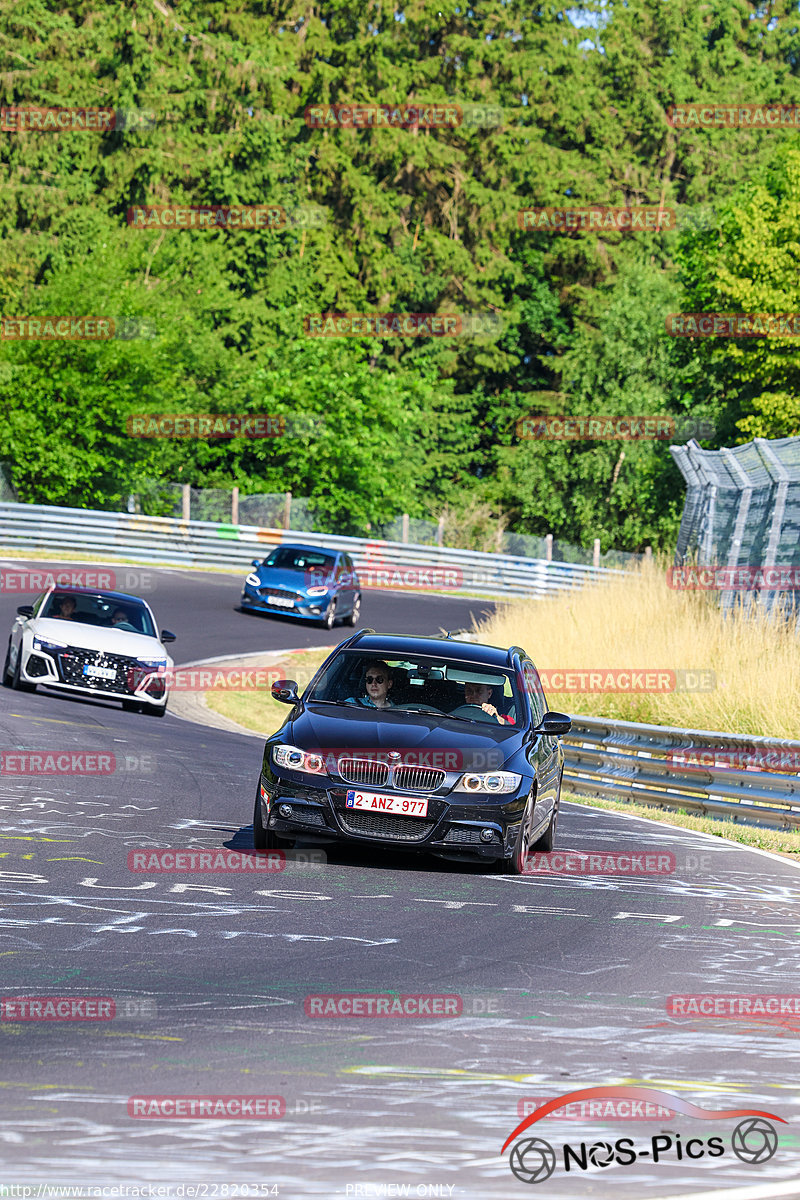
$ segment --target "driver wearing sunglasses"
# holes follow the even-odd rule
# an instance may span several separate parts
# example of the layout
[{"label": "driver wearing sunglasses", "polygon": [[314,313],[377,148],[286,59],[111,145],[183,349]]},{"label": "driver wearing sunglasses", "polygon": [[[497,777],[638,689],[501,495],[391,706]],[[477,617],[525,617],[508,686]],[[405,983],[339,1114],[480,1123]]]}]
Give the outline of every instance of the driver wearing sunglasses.
[{"label": "driver wearing sunglasses", "polygon": [[366,695],[359,698],[351,697],[344,702],[357,704],[361,706],[379,708],[395,707],[392,701],[388,699],[388,692],[393,683],[391,671],[387,664],[382,661],[373,661],[366,667],[364,679]]}]

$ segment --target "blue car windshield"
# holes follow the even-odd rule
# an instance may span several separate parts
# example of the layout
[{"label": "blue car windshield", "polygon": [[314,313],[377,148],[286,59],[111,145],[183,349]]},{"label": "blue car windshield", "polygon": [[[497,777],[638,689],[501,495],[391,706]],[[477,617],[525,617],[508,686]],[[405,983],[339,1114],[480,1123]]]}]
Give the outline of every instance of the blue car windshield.
[{"label": "blue car windshield", "polygon": [[306,571],[326,575],[333,571],[334,563],[334,558],[321,552],[299,548],[283,546],[275,549],[263,561],[262,566],[286,570]]},{"label": "blue car windshield", "polygon": [[318,679],[313,689],[304,699],[308,704],[317,701],[371,709],[386,708],[399,713],[427,711],[474,722],[515,725],[523,711],[512,671],[454,659],[417,656],[410,658],[380,658],[353,650],[340,653]]}]

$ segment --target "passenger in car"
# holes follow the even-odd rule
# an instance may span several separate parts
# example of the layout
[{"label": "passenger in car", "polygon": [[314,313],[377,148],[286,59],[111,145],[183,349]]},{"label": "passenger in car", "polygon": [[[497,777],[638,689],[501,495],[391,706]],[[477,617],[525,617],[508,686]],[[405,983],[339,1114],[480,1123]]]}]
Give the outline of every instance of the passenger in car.
[{"label": "passenger in car", "polygon": [[350,697],[345,702],[367,707],[383,708],[396,706],[388,698],[388,692],[393,685],[392,672],[386,663],[380,660],[376,660],[367,665],[364,678],[366,694],[360,698]]},{"label": "passenger in car", "polygon": [[58,598],[56,602],[58,605],[58,611],[53,612],[51,616],[58,619],[72,620],[76,609],[76,600],[71,596],[67,595]]},{"label": "passenger in car", "polygon": [[464,704],[474,705],[482,708],[487,714],[495,717],[499,723],[515,724],[514,718],[499,713],[496,707],[491,703],[492,689],[490,685],[471,682],[465,682]]}]

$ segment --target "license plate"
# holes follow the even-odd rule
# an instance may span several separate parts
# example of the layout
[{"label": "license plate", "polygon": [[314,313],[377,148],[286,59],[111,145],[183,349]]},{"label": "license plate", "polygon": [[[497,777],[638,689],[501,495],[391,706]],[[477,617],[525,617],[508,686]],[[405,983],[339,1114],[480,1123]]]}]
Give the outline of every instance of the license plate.
[{"label": "license plate", "polygon": [[282,597],[271,595],[267,595],[266,600],[268,604],[286,608],[293,607],[296,602],[294,600]]},{"label": "license plate", "polygon": [[102,667],[91,664],[86,664],[83,668],[83,674],[90,677],[108,680],[114,680],[116,677],[116,670],[113,668]]},{"label": "license plate", "polygon": [[346,808],[418,816],[427,816],[428,799],[413,799],[395,796],[382,795],[349,790],[346,795]]}]

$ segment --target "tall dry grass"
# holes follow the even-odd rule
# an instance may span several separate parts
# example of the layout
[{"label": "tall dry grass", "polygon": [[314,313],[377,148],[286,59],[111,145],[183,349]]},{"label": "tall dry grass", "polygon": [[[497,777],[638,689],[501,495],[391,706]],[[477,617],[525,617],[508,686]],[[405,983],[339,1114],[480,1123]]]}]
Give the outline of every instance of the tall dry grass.
[{"label": "tall dry grass", "polygon": [[800,641],[795,623],[741,605],[725,616],[720,609],[718,592],[676,591],[667,586],[667,561],[654,560],[610,580],[542,600],[513,601],[501,606],[492,618],[476,627],[482,641],[503,646],[522,645],[540,669],[614,668],[712,670],[717,686],[706,692],[571,694],[547,692],[551,708],[572,713],[743,734],[800,738]]}]

